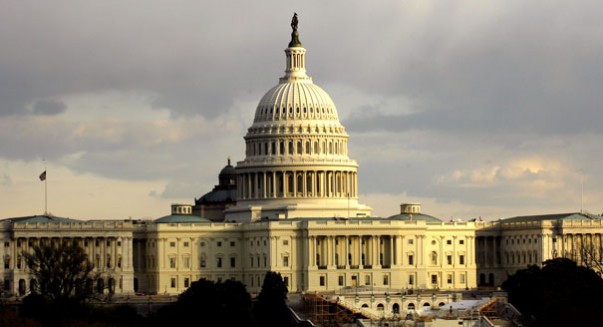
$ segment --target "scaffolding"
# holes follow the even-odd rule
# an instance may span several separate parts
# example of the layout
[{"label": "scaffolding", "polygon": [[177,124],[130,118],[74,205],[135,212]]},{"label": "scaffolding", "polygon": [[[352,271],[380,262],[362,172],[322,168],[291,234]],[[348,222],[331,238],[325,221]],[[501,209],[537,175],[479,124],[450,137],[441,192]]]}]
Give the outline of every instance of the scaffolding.
[{"label": "scaffolding", "polygon": [[306,294],[303,299],[305,311],[314,325],[328,327],[338,327],[346,324],[350,324],[355,322],[357,318],[361,318],[360,313],[351,311],[340,304],[338,298],[334,299],[324,297],[318,294]]}]

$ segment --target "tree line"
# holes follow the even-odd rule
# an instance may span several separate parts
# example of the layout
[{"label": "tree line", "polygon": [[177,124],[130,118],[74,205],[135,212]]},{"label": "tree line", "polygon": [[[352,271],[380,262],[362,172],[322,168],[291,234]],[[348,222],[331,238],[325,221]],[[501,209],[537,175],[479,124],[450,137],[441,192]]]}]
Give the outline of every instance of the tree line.
[{"label": "tree line", "polygon": [[88,281],[99,277],[82,247],[69,241],[55,244],[44,244],[33,247],[32,252],[22,253],[31,275],[37,281],[32,286],[31,293],[26,296],[16,312],[7,305],[0,305],[0,326],[22,327],[49,326],[53,327],[74,326],[112,326],[144,327],[190,325],[205,325],[209,322],[217,323],[221,326],[283,326],[298,326],[287,305],[288,290],[280,274],[272,271],[267,272],[260,292],[256,298],[252,298],[245,285],[238,281],[232,280],[217,282],[203,279],[193,282],[189,288],[178,296],[176,302],[167,304],[145,317],[138,314],[134,307],[128,305],[100,306],[93,305],[98,296]]}]

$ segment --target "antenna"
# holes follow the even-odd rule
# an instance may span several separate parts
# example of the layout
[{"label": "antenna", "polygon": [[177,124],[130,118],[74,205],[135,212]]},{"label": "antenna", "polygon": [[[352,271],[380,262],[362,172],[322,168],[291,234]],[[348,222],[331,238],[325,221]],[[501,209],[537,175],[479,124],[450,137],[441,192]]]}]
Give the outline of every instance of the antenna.
[{"label": "antenna", "polygon": [[580,212],[583,213],[583,205],[584,189],[584,177],[585,176],[581,175],[581,199]]}]

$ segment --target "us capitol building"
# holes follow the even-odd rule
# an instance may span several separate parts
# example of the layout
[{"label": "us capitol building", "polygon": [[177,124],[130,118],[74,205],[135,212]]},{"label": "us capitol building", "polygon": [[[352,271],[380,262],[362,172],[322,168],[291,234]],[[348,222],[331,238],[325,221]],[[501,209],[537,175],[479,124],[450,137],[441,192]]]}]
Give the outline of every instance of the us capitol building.
[{"label": "us capitol building", "polygon": [[563,255],[580,261],[579,252],[588,245],[601,257],[603,225],[602,217],[581,212],[515,217],[490,221],[444,221],[424,213],[419,203],[402,203],[398,214],[385,218],[371,216],[371,208],[358,202],[358,163],[347,155],[349,136],[339,120],[336,107],[328,94],[307,75],[305,63],[306,50],[300,41],[295,16],[290,42],[285,50],[286,60],[285,74],[260,100],[252,123],[245,136],[245,159],[232,166],[230,160],[218,176],[219,184],[192,204],[173,204],[170,215],[153,220],[79,220],[46,215],[0,219],[0,290],[3,294],[26,295],[36,282],[29,274],[22,255],[36,245],[66,241],[75,242],[84,248],[102,278],[88,281],[99,292],[121,294],[179,294],[201,277],[216,281],[231,279],[242,281],[250,292],[259,292],[266,271],[276,271],[282,275],[291,292],[320,292],[367,286],[400,290],[461,290],[500,285],[508,275],[531,264],[539,264],[548,259]]}]

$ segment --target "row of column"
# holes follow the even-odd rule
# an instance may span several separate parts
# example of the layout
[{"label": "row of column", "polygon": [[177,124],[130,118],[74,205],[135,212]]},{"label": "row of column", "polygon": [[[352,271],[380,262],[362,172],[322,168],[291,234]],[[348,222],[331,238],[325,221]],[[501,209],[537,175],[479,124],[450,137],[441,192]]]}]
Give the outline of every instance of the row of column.
[{"label": "row of column", "polygon": [[45,243],[49,244],[67,242],[75,242],[84,249],[89,259],[98,270],[113,269],[130,269],[132,260],[132,239],[128,237],[17,237],[12,246],[4,247],[5,251],[2,255],[2,268],[7,269],[25,269],[25,264],[22,257],[22,252],[30,252],[33,247]]},{"label": "row of column", "polygon": [[315,198],[334,197],[338,198],[357,197],[357,173],[354,171],[318,171],[314,170],[310,171],[302,170],[304,171],[272,171],[262,172],[242,173],[237,176],[238,194],[238,199],[253,199],[314,197]]},{"label": "row of column", "polygon": [[[384,268],[409,264],[408,259],[403,257],[404,253],[413,255],[413,262],[409,265],[416,266],[424,266],[425,236],[419,235],[411,237],[418,242],[412,245],[404,245],[405,236],[397,235],[387,235],[373,236],[357,235],[355,236],[309,236],[308,241],[309,266],[324,269],[331,267],[342,269]],[[465,254],[467,261],[461,265],[471,265],[475,263],[475,257],[473,249],[475,248],[474,238],[468,236]],[[444,266],[444,250],[438,253],[440,266]],[[458,251],[454,250],[455,257]],[[455,261],[455,265],[460,264]]]},{"label": "row of column", "polygon": [[348,155],[346,140],[336,141],[321,141],[323,142],[315,141],[313,142],[309,140],[305,141],[287,141],[282,140],[278,141],[268,141],[248,142],[246,148],[246,156],[292,155],[300,155],[304,154],[311,155]]}]

